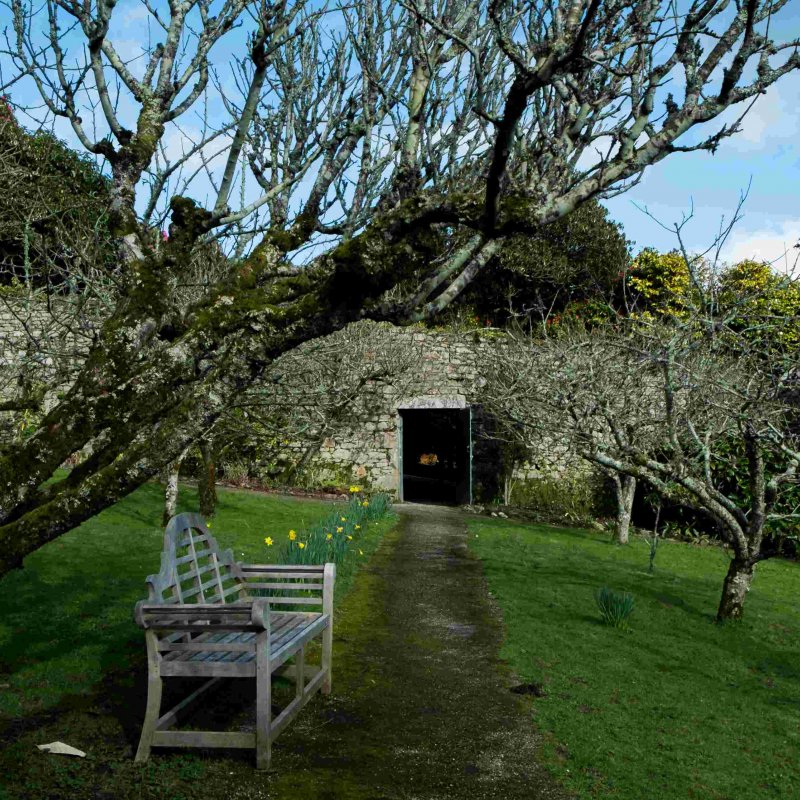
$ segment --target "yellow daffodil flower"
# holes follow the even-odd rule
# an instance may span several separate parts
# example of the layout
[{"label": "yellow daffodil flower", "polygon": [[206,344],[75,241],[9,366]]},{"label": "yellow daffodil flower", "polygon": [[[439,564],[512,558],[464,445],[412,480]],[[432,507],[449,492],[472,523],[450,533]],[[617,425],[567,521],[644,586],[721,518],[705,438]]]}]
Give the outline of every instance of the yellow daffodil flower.
[{"label": "yellow daffodil flower", "polygon": [[302,542],[298,542],[298,545],[299,549],[304,549],[306,545]]},{"label": "yellow daffodil flower", "polygon": [[266,537],[264,540],[267,546],[272,546],[273,544],[273,539],[270,537]]},{"label": "yellow daffodil flower", "polygon": [[340,526],[336,528],[336,532],[339,533],[343,532],[344,528]]},{"label": "yellow daffodil flower", "polygon": [[341,518],[340,516],[340,520],[344,522],[345,520],[346,522],[346,517],[342,516]]},{"label": "yellow daffodil flower", "polygon": [[357,486],[354,485],[349,488],[350,493],[357,493],[361,491],[361,487]]},{"label": "yellow daffodil flower", "polygon": [[357,524],[354,527],[355,530],[360,530],[361,528],[361,526]]},{"label": "yellow daffodil flower", "polygon": [[330,540],[333,538],[333,534],[329,533],[326,536],[326,540]]},{"label": "yellow daffodil flower", "polygon": [[364,555],[362,550],[360,548],[359,550],[359,555],[363,556]]},{"label": "yellow daffodil flower", "polygon": [[352,535],[347,535],[347,540],[352,540]]},{"label": "yellow daffodil flower", "polygon": [[294,530],[290,530],[288,536],[288,537],[291,541],[295,541],[296,539],[297,534]]},{"label": "yellow daffodil flower", "polygon": [[367,507],[369,506],[369,502],[366,500],[361,503],[362,507]]}]

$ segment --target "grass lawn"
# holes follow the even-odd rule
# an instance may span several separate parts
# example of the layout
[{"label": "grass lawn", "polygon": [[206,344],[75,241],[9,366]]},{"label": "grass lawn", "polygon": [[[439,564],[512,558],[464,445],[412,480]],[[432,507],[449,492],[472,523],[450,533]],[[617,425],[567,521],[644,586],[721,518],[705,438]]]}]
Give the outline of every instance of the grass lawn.
[{"label": "grass lawn", "polygon": [[[193,754],[160,755],[141,768],[131,763],[147,698],[144,637],[132,620],[134,603],[146,595],[145,577],[159,569],[163,533],[160,522],[163,495],[160,487],[150,483],[105,512],[27,557],[24,568],[0,579],[0,798],[169,797],[197,798],[192,782],[203,777],[206,763]],[[268,563],[277,548],[266,548],[264,537],[283,539],[291,527],[300,530],[331,512],[332,503],[220,489],[218,510],[211,527],[221,546],[233,548],[236,559]],[[34,745],[55,740],[64,741],[89,753],[85,761],[39,753]],[[367,559],[394,521],[390,518],[369,526],[359,545]],[[253,768],[247,753],[225,767],[233,771],[230,785],[252,780]],[[346,593],[354,578],[356,562],[350,561],[337,568],[336,600]],[[179,511],[197,509],[196,490],[181,488]]]},{"label": "grass lawn", "polygon": [[[483,560],[489,588],[501,608],[508,633],[502,654],[523,681],[541,683],[547,696],[531,699],[532,720],[545,735],[547,765],[580,798],[757,800],[800,797],[800,564],[775,560],[759,565],[741,623],[718,626],[713,621],[728,560],[723,550],[667,541],[659,546],[654,577],[647,574],[648,546],[639,538],[626,547],[612,545],[607,536],[593,532],[480,520],[469,522],[471,548]],[[593,593],[601,586],[632,593],[637,601],[627,633],[601,624]]]}]

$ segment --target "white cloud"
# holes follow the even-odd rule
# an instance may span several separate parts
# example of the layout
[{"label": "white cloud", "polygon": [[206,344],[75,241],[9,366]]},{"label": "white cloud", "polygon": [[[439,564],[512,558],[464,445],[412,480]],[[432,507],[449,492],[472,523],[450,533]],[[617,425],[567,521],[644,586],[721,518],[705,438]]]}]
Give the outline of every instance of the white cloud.
[{"label": "white cloud", "polygon": [[751,144],[761,145],[769,134],[782,119],[783,115],[782,105],[776,84],[767,94],[759,97],[753,106],[747,113],[741,124],[741,129],[739,133],[739,140]]},{"label": "white cloud", "polygon": [[[162,140],[166,156],[172,164],[180,159],[194,147],[196,142],[201,141],[202,135],[198,129],[190,126],[182,130],[170,125]],[[225,138],[220,137],[204,146],[202,151],[212,166],[220,167],[222,156],[218,152],[225,142]],[[200,167],[203,163],[200,151],[187,158],[183,168],[186,175]]]},{"label": "white cloud", "polygon": [[746,259],[764,260],[772,263],[777,270],[791,273],[797,265],[800,251],[794,247],[800,240],[800,219],[788,219],[773,227],[750,230],[741,229],[734,231],[725,246],[721,255],[725,262],[734,263]]},{"label": "white cloud", "polygon": [[[765,95],[759,96],[742,121],[739,132],[725,142],[724,146],[739,152],[750,152],[770,149],[780,142],[795,139],[800,122],[796,100],[800,82],[793,76],[789,76],[780,82],[772,85]],[[726,122],[731,123],[744,112],[746,105],[742,104],[728,110],[724,116]]]},{"label": "white cloud", "polygon": [[[129,39],[117,39],[112,42],[113,46],[117,53],[124,62],[129,62],[136,59],[141,59],[144,54],[143,45],[140,39]],[[143,73],[143,69],[140,71]]]},{"label": "white cloud", "polygon": [[611,157],[616,153],[618,146],[612,136],[608,135],[601,135],[586,149],[582,152],[577,162],[576,169],[580,172],[588,170],[600,163],[602,159]]},{"label": "white cloud", "polygon": [[120,22],[121,25],[126,27],[137,21],[143,20],[149,17],[150,13],[143,1],[124,7],[124,13]]}]

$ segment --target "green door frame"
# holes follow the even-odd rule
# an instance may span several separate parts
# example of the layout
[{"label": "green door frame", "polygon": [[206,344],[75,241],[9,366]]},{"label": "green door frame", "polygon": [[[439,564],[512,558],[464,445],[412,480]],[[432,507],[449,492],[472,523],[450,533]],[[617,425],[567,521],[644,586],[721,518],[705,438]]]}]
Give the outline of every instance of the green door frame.
[{"label": "green door frame", "polygon": [[399,408],[396,413],[398,418],[397,427],[398,434],[397,439],[398,453],[397,457],[398,469],[398,485],[397,494],[399,503],[404,501],[404,480],[403,457],[403,416]]},{"label": "green door frame", "polygon": [[468,504],[472,506],[473,500],[473,447],[472,424],[473,419],[472,406],[468,405],[468,428],[467,432],[468,440],[468,479],[469,483],[468,494]]}]

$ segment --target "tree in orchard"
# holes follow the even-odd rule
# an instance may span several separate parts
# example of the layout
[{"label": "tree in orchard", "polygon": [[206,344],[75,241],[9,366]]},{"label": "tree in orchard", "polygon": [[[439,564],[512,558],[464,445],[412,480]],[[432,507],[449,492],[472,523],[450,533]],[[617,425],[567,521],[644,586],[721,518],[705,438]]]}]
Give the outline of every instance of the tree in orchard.
[{"label": "tree in orchard", "polygon": [[[24,556],[113,503],[159,471],[193,443],[279,355],[363,317],[396,322],[430,318],[448,306],[515,233],[535,234],[584,203],[625,192],[647,168],[683,150],[713,149],[738,126],[713,122],[732,105],[745,113],[750,101],[800,65],[796,41],[775,40],[788,1],[689,2],[683,8],[660,2],[476,0],[361,0],[347,5],[251,0],[177,0],[142,4],[151,31],[134,54],[119,45],[132,37],[115,2],[3,0],[10,26],[1,53],[4,85],[18,120],[65,119],[82,148],[96,157],[109,182],[108,226],[116,242],[115,298],[72,383],[26,438],[3,446],[0,460],[0,572],[21,565]],[[213,243],[228,257],[208,273],[201,290],[185,293],[182,284],[198,252]],[[59,465],[79,451],[88,454],[65,478],[50,481]],[[169,238],[154,248],[153,233],[164,228]]]},{"label": "tree in orchard", "polygon": [[[547,431],[571,443],[575,453],[617,477],[618,484],[643,481],[665,500],[706,516],[732,554],[717,613],[718,621],[740,618],[757,563],[781,553],[787,538],[797,540],[800,527],[800,375],[797,332],[800,328],[800,284],[751,261],[720,270],[696,271],[703,259],[689,258],[683,262],[684,292],[663,297],[659,309],[653,304],[658,292],[651,291],[648,308],[597,327],[559,326],[546,338],[511,337],[487,367],[484,399],[509,434],[525,444]],[[661,285],[657,270],[639,273],[645,292]],[[677,251],[667,260],[667,279],[682,272],[676,269]],[[647,255],[651,269],[658,260],[652,252]]]}]

